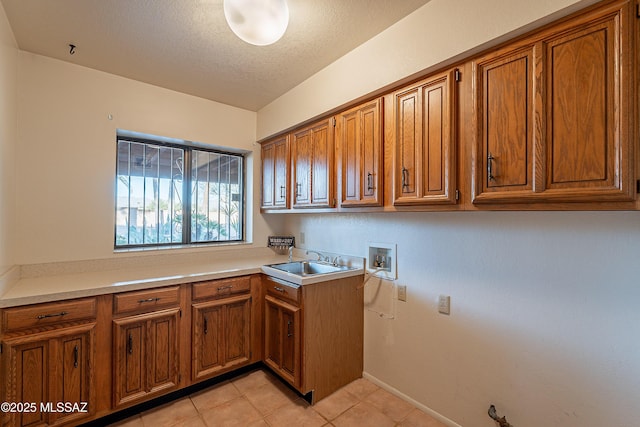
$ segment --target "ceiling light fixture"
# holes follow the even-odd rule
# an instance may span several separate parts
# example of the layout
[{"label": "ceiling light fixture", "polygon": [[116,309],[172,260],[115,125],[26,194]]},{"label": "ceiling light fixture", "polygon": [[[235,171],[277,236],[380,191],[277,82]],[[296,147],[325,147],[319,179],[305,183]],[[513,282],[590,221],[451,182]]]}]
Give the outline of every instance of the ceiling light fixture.
[{"label": "ceiling light fixture", "polygon": [[288,25],[289,17],[289,12],[286,0],[224,0],[224,11],[227,22],[234,33],[241,39],[246,42],[254,45],[263,46],[275,43],[282,37]]}]

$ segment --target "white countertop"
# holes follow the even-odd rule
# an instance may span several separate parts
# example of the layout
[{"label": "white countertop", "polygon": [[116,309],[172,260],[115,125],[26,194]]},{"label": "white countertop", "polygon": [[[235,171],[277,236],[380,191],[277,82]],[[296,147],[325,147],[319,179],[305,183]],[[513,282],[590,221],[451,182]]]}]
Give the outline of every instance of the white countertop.
[{"label": "white countertop", "polygon": [[39,277],[21,278],[11,285],[0,298],[0,308],[106,294],[200,281],[224,278],[261,273],[261,265],[285,262],[288,256],[262,253],[256,256],[244,256],[192,263],[168,264],[158,266],[134,267],[102,271],[89,271],[75,273],[44,275]]}]

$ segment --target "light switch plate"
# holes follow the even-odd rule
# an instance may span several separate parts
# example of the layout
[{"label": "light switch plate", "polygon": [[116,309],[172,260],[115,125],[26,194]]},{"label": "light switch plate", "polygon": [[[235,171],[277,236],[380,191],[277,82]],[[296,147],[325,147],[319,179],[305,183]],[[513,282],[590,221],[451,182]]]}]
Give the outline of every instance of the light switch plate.
[{"label": "light switch plate", "polygon": [[403,301],[406,302],[407,300],[407,286],[405,285],[399,285],[397,288],[397,297],[399,301]]},{"label": "light switch plate", "polygon": [[438,305],[438,309],[439,313],[449,315],[450,313],[450,296],[446,295],[441,295],[439,296]]}]

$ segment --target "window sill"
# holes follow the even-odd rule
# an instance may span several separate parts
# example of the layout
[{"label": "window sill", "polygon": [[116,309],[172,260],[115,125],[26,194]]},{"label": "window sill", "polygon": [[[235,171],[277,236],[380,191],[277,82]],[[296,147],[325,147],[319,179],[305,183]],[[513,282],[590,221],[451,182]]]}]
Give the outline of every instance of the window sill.
[{"label": "window sill", "polygon": [[227,248],[241,246],[252,245],[252,242],[246,241],[240,242],[226,242],[202,244],[188,244],[172,245],[152,247],[144,247],[122,248],[114,248],[113,253],[116,254],[124,253],[153,252],[159,251],[188,250],[192,249],[195,250],[201,249],[222,248],[229,249]]}]

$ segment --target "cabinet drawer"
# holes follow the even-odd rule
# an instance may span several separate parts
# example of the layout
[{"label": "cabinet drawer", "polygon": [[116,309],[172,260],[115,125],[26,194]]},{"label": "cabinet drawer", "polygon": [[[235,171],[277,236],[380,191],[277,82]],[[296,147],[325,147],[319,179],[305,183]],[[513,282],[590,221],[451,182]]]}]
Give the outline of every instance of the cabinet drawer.
[{"label": "cabinet drawer", "polygon": [[163,288],[123,293],[114,295],[114,314],[135,313],[147,312],[179,305],[179,286]]},{"label": "cabinet drawer", "polygon": [[297,305],[299,305],[301,298],[301,291],[300,287],[294,284],[279,280],[271,277],[267,277],[264,281],[266,293],[275,297],[292,302]]},{"label": "cabinet drawer", "polygon": [[96,301],[94,297],[80,300],[60,301],[6,309],[2,311],[2,328],[3,332],[60,324],[66,322],[91,319],[96,318]]},{"label": "cabinet drawer", "polygon": [[208,281],[196,283],[192,285],[192,299],[195,300],[215,298],[220,298],[231,295],[250,292],[251,288],[251,279],[248,275],[244,277],[241,277],[228,279]]}]

